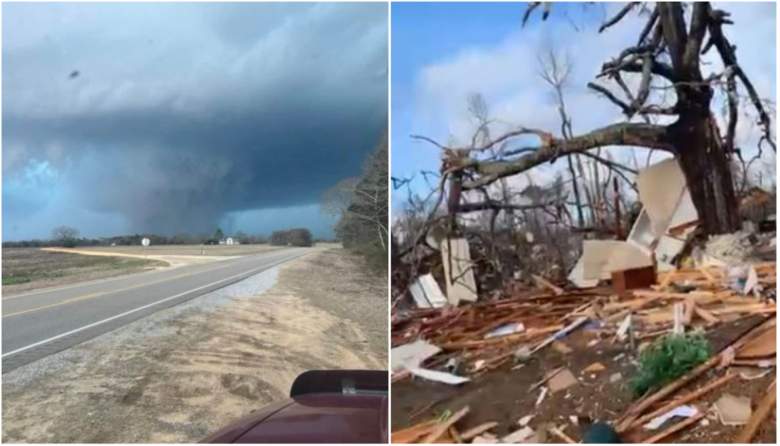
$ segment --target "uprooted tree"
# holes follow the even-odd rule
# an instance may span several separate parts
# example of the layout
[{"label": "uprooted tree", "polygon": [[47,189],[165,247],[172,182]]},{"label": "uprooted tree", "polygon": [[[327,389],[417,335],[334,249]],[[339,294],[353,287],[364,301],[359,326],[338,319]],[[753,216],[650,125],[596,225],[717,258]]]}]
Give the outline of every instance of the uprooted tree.
[{"label": "uprooted tree", "polygon": [[[736,50],[724,33],[723,26],[732,24],[729,13],[714,8],[708,3],[658,2],[653,7],[635,45],[625,49],[613,60],[604,63],[597,78],[613,82],[614,90],[593,81],[587,86],[618,106],[626,118],[625,122],[605,126],[580,135],[557,135],[545,130],[520,127],[495,137],[464,147],[448,147],[421,136],[444,150],[441,184],[449,183],[448,211],[451,217],[460,212],[495,208],[496,202],[462,203],[463,191],[480,191],[503,178],[518,174],[563,156],[586,154],[591,150],[609,146],[637,147],[665,151],[675,156],[684,172],[692,199],[700,217],[701,227],[706,234],[728,233],[739,229],[740,222],[731,164],[735,157],[742,158],[735,141],[741,95],[747,98],[757,114],[762,136],[758,144],[759,154],[766,144],[776,152],[769,113],[751,81],[738,63]],[[716,86],[724,89],[728,108],[725,129],[720,128],[713,112],[713,98]],[[722,63],[722,71],[704,77],[702,73],[702,56],[713,49]],[[618,23],[633,10],[647,8],[639,2],[631,2],[600,27],[601,32]],[[536,136],[541,144],[504,151],[507,142],[525,136]],[[539,6],[539,2],[529,5],[524,17],[524,24]],[[639,81],[633,89],[624,77],[639,76]],[[663,90],[667,95],[652,94],[651,89]],[[551,12],[546,3],[543,19]]]}]

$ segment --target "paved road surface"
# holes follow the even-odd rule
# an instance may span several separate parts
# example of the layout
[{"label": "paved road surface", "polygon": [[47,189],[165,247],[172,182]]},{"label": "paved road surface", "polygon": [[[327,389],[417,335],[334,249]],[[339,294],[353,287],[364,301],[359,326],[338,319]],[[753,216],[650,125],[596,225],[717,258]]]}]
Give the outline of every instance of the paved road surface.
[{"label": "paved road surface", "polygon": [[2,301],[2,372],[4,373],[41,358],[68,348],[148,315],[226,286],[309,252],[307,248],[290,248],[225,260],[135,274],[5,297]]}]

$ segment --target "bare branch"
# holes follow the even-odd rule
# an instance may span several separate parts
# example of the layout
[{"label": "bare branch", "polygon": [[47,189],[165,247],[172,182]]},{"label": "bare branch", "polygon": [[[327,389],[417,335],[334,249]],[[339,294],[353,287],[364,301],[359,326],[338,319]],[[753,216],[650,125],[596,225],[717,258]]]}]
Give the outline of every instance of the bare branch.
[{"label": "bare branch", "polygon": [[622,8],[615,16],[600,26],[598,32],[600,33],[612,26],[616,24],[626,16],[628,12],[629,12],[636,6],[640,4],[640,2],[630,2]]},{"label": "bare branch", "polygon": [[652,148],[664,150],[674,153],[674,148],[665,126],[639,123],[621,123],[607,126],[567,140],[554,139],[547,145],[543,145],[537,150],[516,159],[484,162],[472,160],[467,164],[482,176],[476,180],[463,183],[466,190],[489,184],[500,178],[513,175],[547,162],[553,161],[560,156],[575,153],[580,153],[593,148],[608,146],[627,146]]}]

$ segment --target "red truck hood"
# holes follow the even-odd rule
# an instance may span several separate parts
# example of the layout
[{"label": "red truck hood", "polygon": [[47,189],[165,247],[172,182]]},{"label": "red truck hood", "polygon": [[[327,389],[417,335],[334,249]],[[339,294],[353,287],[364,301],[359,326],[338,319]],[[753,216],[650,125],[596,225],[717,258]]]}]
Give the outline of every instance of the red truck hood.
[{"label": "red truck hood", "polygon": [[227,428],[223,429],[203,441],[209,443],[388,443],[388,396],[381,395],[306,394],[264,408],[253,413]]}]

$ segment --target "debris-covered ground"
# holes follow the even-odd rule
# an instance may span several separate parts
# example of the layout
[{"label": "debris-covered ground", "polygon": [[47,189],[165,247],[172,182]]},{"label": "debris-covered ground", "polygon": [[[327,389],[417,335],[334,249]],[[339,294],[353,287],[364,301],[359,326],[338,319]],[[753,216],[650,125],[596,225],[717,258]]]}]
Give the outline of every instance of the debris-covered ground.
[{"label": "debris-covered ground", "polygon": [[[522,419],[531,430],[536,441],[563,442],[565,437],[550,433],[550,428],[578,442],[592,422],[605,421],[616,427],[626,414],[634,413],[630,426],[640,426],[662,412],[648,417],[662,406],[668,411],[679,405],[694,406],[698,414],[685,420],[705,415],[694,424],[660,439],[666,442],[733,442],[742,431],[749,419],[737,425],[723,425],[712,403],[725,395],[750,398],[752,417],[774,380],[775,352],[775,304],[760,295],[745,296],[722,285],[727,273],[723,268],[711,267],[697,270],[682,270],[660,275],[659,285],[632,291],[630,296],[617,297],[609,287],[568,292],[557,288],[509,291],[504,299],[449,308],[413,310],[396,314],[393,321],[393,347],[422,339],[442,350],[422,360],[419,367],[471,379],[458,386],[409,377],[418,373],[396,363],[402,359],[394,352],[393,417],[394,441],[417,440],[423,438],[404,438],[401,429],[469,407],[469,412],[456,424],[458,432],[489,422],[498,423],[488,431],[499,439],[523,428]],[[685,330],[704,333],[713,354],[700,374],[643,410],[631,412],[638,405],[627,382],[636,375],[638,352],[674,328],[674,303],[685,303],[682,321]],[[629,428],[620,433],[624,441],[644,441],[681,422],[681,418],[672,418],[655,429]],[[775,442],[774,416],[770,413],[760,421],[752,441]],[[775,266],[773,262],[754,264],[761,285],[770,290],[775,288]],[[676,404],[669,402],[716,382],[718,386],[696,398]],[[689,288],[686,293],[676,290],[683,281]],[[569,335],[557,335],[572,326],[577,326]],[[490,336],[499,328],[506,330],[503,336]],[[624,322],[631,313],[630,327]]]},{"label": "debris-covered ground", "polygon": [[[395,258],[391,356],[393,442],[547,442],[722,443],[775,442],[776,292],[776,236],[773,217],[757,223],[745,220],[741,231],[706,237],[678,164],[671,158],[638,172],[640,210],[626,239],[586,237],[582,242],[582,254],[564,278],[552,268],[545,274],[543,252],[558,249],[568,240],[549,238],[547,246],[536,243],[532,232],[524,237],[531,248],[528,261],[509,264],[471,235],[480,229],[462,222],[436,234],[429,229],[425,240]],[[488,285],[486,264],[505,265],[511,274],[501,273]]]}]

